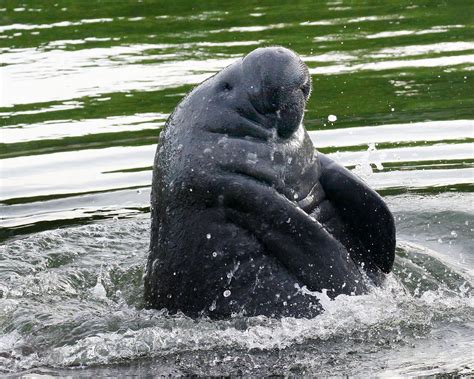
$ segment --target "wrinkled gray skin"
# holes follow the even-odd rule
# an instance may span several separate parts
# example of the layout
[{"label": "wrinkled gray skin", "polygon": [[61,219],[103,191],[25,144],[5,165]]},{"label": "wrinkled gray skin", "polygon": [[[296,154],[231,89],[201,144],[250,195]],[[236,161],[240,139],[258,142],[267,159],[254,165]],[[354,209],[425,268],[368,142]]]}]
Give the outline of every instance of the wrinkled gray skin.
[{"label": "wrinkled gray skin", "polygon": [[169,119],[161,135],[154,163],[151,205],[152,213],[151,243],[145,278],[145,300],[148,307],[166,308],[172,313],[181,311],[190,316],[206,315],[213,318],[226,318],[233,314],[306,317],[313,317],[322,311],[317,298],[300,289],[305,287],[312,291],[328,290],[328,295],[332,297],[342,294],[360,294],[367,290],[367,276],[376,284],[391,270],[394,258],[395,232],[392,215],[381,198],[351,173],[314,150],[312,143],[302,124],[304,108],[311,90],[311,82],[307,67],[294,52],[281,47],[258,48],[199,85],[183,99]]}]

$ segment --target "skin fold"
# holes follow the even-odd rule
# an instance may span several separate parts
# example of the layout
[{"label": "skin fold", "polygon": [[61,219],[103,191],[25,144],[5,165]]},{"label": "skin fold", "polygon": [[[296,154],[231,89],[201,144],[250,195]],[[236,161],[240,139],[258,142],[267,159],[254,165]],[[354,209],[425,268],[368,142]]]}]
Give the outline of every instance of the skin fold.
[{"label": "skin fold", "polygon": [[148,307],[160,309],[165,308],[172,313],[180,311],[191,316],[205,315],[217,319],[239,314],[250,316],[263,315],[274,317],[314,317],[322,311],[318,298],[300,289],[305,287],[312,292],[326,290],[329,296],[364,293],[369,283],[380,284],[392,267],[395,247],[395,229],[392,215],[381,198],[362,181],[347,170],[316,151],[302,123],[305,106],[311,91],[311,79],[306,66],[295,53],[282,47],[258,48],[199,85],[184,98],[170,117],[160,137],[154,164],[151,203],[151,234],[150,251],[145,274],[145,300]]}]

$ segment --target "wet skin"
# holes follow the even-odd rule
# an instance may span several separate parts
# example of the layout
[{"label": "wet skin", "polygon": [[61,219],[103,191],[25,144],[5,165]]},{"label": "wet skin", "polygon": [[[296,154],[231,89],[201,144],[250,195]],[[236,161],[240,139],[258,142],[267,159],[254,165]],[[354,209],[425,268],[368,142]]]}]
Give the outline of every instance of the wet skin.
[{"label": "wet skin", "polygon": [[152,219],[150,253],[145,274],[145,299],[148,306],[173,312],[181,311],[190,316],[208,315],[213,318],[226,318],[233,314],[306,317],[313,317],[322,311],[318,299],[300,288],[313,291],[327,290],[331,298],[341,294],[359,294],[366,291],[368,282],[379,284],[392,267],[395,247],[395,229],[392,215],[381,198],[350,172],[316,151],[302,123],[305,105],[311,91],[311,80],[306,66],[294,52],[280,47],[257,49],[199,85],[181,101],[169,119],[160,137],[154,164],[151,205]]}]

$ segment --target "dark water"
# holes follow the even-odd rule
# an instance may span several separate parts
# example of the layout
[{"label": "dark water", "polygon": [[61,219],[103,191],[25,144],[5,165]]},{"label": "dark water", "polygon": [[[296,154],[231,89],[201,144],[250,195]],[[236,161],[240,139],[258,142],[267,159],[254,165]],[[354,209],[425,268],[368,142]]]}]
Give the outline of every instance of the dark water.
[{"label": "dark water", "polygon": [[[472,289],[474,278],[473,206],[474,152],[474,1],[342,1],[240,2],[102,1],[0,1],[0,166],[1,172],[0,209],[2,220],[0,255],[0,373],[15,375],[43,374],[69,376],[178,374],[337,375],[416,376],[451,374],[474,374],[474,308]],[[304,120],[316,147],[356,172],[383,195],[397,217],[398,243],[395,269],[386,286],[363,296],[328,299],[319,295],[326,312],[313,320],[241,318],[218,322],[191,319],[143,309],[142,277],[149,235],[149,189],[153,156],[160,129],[180,98],[195,85],[254,48],[276,44],[295,49],[311,69],[314,89]]]}]

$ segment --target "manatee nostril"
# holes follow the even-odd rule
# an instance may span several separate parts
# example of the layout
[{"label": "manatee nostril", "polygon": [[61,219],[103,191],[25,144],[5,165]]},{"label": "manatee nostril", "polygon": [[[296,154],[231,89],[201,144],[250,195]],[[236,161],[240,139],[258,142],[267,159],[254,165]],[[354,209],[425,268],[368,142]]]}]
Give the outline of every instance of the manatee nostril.
[{"label": "manatee nostril", "polygon": [[226,91],[231,91],[233,88],[231,84],[227,82],[226,81],[223,85],[223,90]]}]

